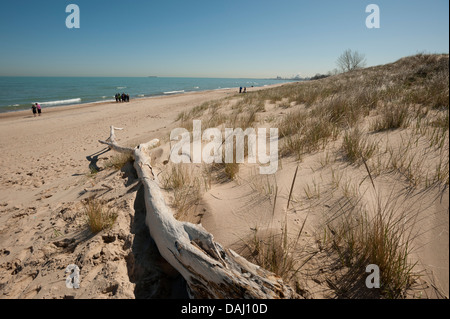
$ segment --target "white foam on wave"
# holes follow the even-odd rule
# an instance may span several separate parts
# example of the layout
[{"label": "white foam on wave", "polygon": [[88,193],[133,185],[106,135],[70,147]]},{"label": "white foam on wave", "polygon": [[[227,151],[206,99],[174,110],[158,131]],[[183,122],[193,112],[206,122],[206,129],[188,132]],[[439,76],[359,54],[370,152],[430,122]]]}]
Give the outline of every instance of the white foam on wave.
[{"label": "white foam on wave", "polygon": [[182,93],[186,92],[183,90],[179,90],[181,91],[172,91],[164,92],[164,94],[173,94]]},{"label": "white foam on wave", "polygon": [[116,89],[120,89],[118,90],[123,89],[128,88],[126,87],[116,87]]},{"label": "white foam on wave", "polygon": [[75,99],[61,100],[57,101],[39,102],[38,103],[43,106],[50,106],[55,105],[70,104],[77,103],[81,102],[81,98],[77,98]]}]

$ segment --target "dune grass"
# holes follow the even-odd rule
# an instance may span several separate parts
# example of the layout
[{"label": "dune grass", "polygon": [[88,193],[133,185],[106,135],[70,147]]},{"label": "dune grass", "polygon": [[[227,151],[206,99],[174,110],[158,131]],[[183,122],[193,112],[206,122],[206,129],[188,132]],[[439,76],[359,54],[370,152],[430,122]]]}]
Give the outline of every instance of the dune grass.
[{"label": "dune grass", "polygon": [[408,126],[409,122],[409,117],[410,111],[407,105],[388,105],[381,110],[381,115],[372,125],[372,130],[377,131],[377,132],[392,129],[396,129]]},{"label": "dune grass", "polygon": [[83,208],[85,215],[87,224],[90,230],[95,234],[105,229],[111,228],[117,218],[117,212],[113,209],[107,206],[106,202],[100,199],[94,197],[90,197],[82,202]]},{"label": "dune grass", "polygon": [[280,121],[279,126],[278,124],[280,137],[284,139],[281,145],[280,152],[282,156],[295,155],[299,160],[305,153],[309,153],[324,148],[330,140],[334,140],[337,136],[337,127],[322,117],[312,117],[308,111],[300,110],[291,113]]},{"label": "dune grass", "polygon": [[363,135],[363,133],[357,128],[355,128],[347,132],[346,132],[343,139],[342,148],[345,158],[351,163],[362,162],[370,158],[374,155],[377,150],[377,144],[373,142],[368,141],[367,137]]},{"label": "dune grass", "polygon": [[202,180],[192,171],[191,167],[184,164],[174,164],[160,175],[160,181],[163,189],[173,192],[173,199],[172,204],[179,213],[187,213],[198,203],[201,198],[202,190]]},{"label": "dune grass", "polygon": [[[256,98],[278,104],[290,112],[278,121],[281,142],[281,156],[294,156],[299,160],[315,152],[325,150],[330,142],[339,140],[341,152],[346,160],[353,164],[364,164],[375,188],[374,179],[378,175],[397,173],[402,176],[407,189],[420,187],[449,186],[448,134],[449,126],[448,55],[425,55],[419,54],[388,65],[370,68],[331,77],[311,83],[297,83],[255,93]],[[418,213],[413,213],[409,202],[399,204],[392,194],[386,198],[378,197],[375,207],[368,208],[360,204],[361,194],[359,185],[343,180],[341,173],[335,169],[332,180],[346,204],[340,205],[339,217],[327,226],[325,239],[347,270],[336,286],[338,296],[354,297],[361,291],[354,285],[363,283],[362,279],[366,277],[365,267],[371,263],[380,266],[382,286],[378,298],[403,298],[417,276],[410,258],[415,236],[413,232]],[[285,276],[294,265],[284,258],[287,247],[283,239],[285,235],[283,226],[281,234],[273,235],[255,227],[253,239],[248,245],[253,253],[254,261]],[[309,201],[319,199],[323,192],[318,182],[304,187],[305,198]],[[384,134],[405,129],[403,140],[398,145],[389,143]],[[332,164],[330,152],[326,150],[320,161],[322,168]],[[384,151],[376,140],[387,142]]]},{"label": "dune grass", "polygon": [[[244,253],[248,260],[274,273],[287,282],[291,282],[300,271],[305,262],[301,262],[304,258],[301,254],[299,240],[302,234],[303,227],[298,233],[295,239],[288,238],[288,226],[286,222],[281,227],[280,233],[272,232],[254,226],[254,233],[252,238],[245,243],[247,253]],[[307,220],[305,219],[303,226]]]},{"label": "dune grass", "polygon": [[[346,270],[336,283],[336,292],[339,297],[355,298],[360,291],[357,286],[365,283],[361,280],[366,277],[365,266],[375,263],[380,268],[382,285],[378,298],[403,298],[415,279],[414,264],[410,260],[415,236],[413,229],[418,215],[411,210],[411,202],[399,203],[393,194],[383,197],[379,193],[375,205],[368,207],[362,204],[361,185],[350,178],[347,169],[353,173],[366,168],[375,189],[377,178],[383,175],[398,180],[407,192],[420,187],[428,188],[438,186],[444,189],[449,185],[448,137],[449,133],[449,89],[449,55],[435,55],[417,54],[386,65],[368,68],[328,77],[320,80],[294,83],[234,96],[217,102],[206,103],[180,115],[178,120],[188,128],[193,118],[201,119],[207,128],[223,126],[244,129],[261,124],[267,107],[279,113],[270,114],[270,126],[279,128],[280,146],[279,154],[283,157],[293,157],[300,162],[307,157],[320,153],[319,163],[323,173],[326,167],[331,167],[330,187],[341,196],[337,210],[337,217],[324,228],[323,242],[335,255],[338,261]],[[306,222],[306,218],[297,234],[291,234],[286,217],[280,225],[254,226],[252,235],[245,241],[244,256],[288,281],[294,279],[309,257],[305,258],[305,247],[299,244]],[[214,177],[223,181],[235,180],[240,168],[238,163],[209,165],[206,169],[210,180],[213,172],[221,171]],[[294,194],[308,204],[325,199],[326,188],[313,177],[312,182],[301,189],[305,196]],[[273,202],[273,216],[278,195],[278,185],[267,180],[259,180],[250,185],[257,192],[270,197]],[[172,183],[189,186],[193,182],[179,177],[177,172],[171,172]],[[176,186],[167,186],[174,191]]]},{"label": "dune grass", "polygon": [[120,170],[128,163],[132,163],[134,160],[131,154],[118,153],[115,155],[105,163],[105,168],[112,168],[116,170]]},{"label": "dune grass", "polygon": [[385,298],[403,298],[418,275],[413,271],[415,264],[409,259],[413,246],[413,241],[416,234],[412,233],[419,214],[411,211],[410,207],[405,208],[398,204],[391,194],[386,200],[382,200],[380,195],[374,208],[368,209],[359,205],[357,200],[346,199],[346,204],[341,204],[338,213],[339,217],[327,225],[325,231],[325,242],[337,254],[342,266],[346,267],[347,271],[340,279],[336,287],[338,295],[349,298],[354,297],[353,293],[358,290],[357,285],[363,285],[365,279],[368,275],[365,271],[367,266],[373,264],[378,266],[380,270],[380,297]]}]

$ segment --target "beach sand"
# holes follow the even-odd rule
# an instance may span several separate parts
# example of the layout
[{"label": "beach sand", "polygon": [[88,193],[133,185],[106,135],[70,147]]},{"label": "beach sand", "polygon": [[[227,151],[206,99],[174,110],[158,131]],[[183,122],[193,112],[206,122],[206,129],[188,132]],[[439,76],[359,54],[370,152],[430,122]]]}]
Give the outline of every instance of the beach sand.
[{"label": "beach sand", "polygon": [[[128,147],[159,138],[162,145],[154,152],[153,163],[158,171],[164,173],[164,164],[170,148],[169,132],[180,124],[176,120],[180,112],[189,110],[204,102],[236,96],[237,90],[216,90],[132,100],[128,103],[105,103],[44,108],[41,117],[33,117],[31,110],[0,114],[0,162],[2,169],[0,182],[0,298],[186,298],[181,277],[160,257],[144,223],[145,209],[139,184],[129,164],[120,170],[102,169],[115,154],[97,141],[107,139],[111,125],[125,129],[116,133],[118,142]],[[320,171],[321,153],[304,158],[296,181],[289,212],[285,210],[293,178],[298,162],[292,158],[282,158],[276,177],[278,199],[273,210],[274,200],[273,177],[258,176],[253,165],[241,165],[238,180],[225,183],[213,183],[205,193],[196,209],[179,218],[200,223],[214,235],[216,241],[239,252],[243,251],[255,229],[263,231],[279,230],[287,224],[294,238],[302,228],[301,245],[308,250],[317,249],[305,272],[302,289],[311,298],[336,298],[326,282],[336,274],[321,264],[324,256],[317,246],[316,228],[321,224],[324,210],[331,210],[325,188],[312,209],[310,204],[302,206],[301,196],[307,187],[318,182],[316,172]],[[433,230],[420,238],[418,253],[419,264],[427,275],[421,283],[428,294],[421,297],[448,297],[448,189],[439,201],[433,201],[434,193],[425,200],[419,196],[417,200],[431,216],[417,226]],[[82,200],[95,194],[117,213],[117,219],[112,228],[94,236],[86,227]],[[81,289],[69,289],[65,287],[66,268],[70,263],[81,267]],[[264,118],[277,118],[287,114],[283,109],[268,105],[264,114]],[[363,180],[367,190],[371,187],[363,169],[354,169],[349,179]],[[329,184],[332,175],[323,173],[319,176],[322,184]],[[392,181],[380,179],[378,183],[386,182],[385,190],[389,193]],[[376,201],[370,191],[366,192],[370,202]],[[168,203],[172,200],[171,194],[166,192]],[[248,88],[249,93],[262,88]],[[92,171],[91,167],[100,168],[99,172]],[[308,222],[302,227],[306,217]]]},{"label": "beach sand", "polygon": [[[103,167],[107,160],[115,155],[112,151],[102,153],[106,148],[97,140],[105,140],[109,135],[110,126],[125,128],[117,134],[118,140],[125,145],[136,145],[158,137],[167,144],[170,131],[178,124],[174,122],[179,113],[208,101],[225,98],[237,94],[237,90],[223,89],[131,100],[127,103],[102,103],[44,108],[40,117],[33,117],[31,110],[0,114],[0,162],[2,169],[0,186],[0,298],[72,298],[99,298],[170,297],[172,293],[167,293],[166,285],[176,285],[179,281],[164,283],[160,278],[171,278],[173,271],[169,265],[157,258],[161,270],[153,271],[153,254],[157,254],[142,218],[145,213],[143,203],[136,199],[138,181],[123,171],[102,171],[90,178],[90,166]],[[102,199],[111,201],[119,216],[109,235],[94,236],[86,229],[81,200],[99,192]],[[83,265],[81,272],[81,288],[77,290],[65,288],[65,267],[71,264]],[[153,288],[145,287],[146,278],[155,283]],[[249,92],[259,88],[248,88]]]}]

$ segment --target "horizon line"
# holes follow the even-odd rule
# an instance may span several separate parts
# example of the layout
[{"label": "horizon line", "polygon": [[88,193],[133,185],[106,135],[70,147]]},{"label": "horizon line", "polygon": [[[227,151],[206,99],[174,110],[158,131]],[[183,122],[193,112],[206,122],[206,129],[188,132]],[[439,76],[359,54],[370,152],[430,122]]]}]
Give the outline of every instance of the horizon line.
[{"label": "horizon line", "polygon": [[[292,79],[296,79],[295,77],[284,77],[276,78],[279,76],[271,77],[243,77],[241,76],[237,77],[233,77],[225,76],[227,77],[211,76],[156,76],[158,75],[150,76],[111,76],[89,75],[91,76],[85,75],[0,75],[0,77],[21,77],[25,78],[30,77],[40,78],[38,77],[47,78],[191,78],[214,79],[258,79],[279,80]],[[307,78],[310,76],[302,76],[298,79],[303,78]]]}]

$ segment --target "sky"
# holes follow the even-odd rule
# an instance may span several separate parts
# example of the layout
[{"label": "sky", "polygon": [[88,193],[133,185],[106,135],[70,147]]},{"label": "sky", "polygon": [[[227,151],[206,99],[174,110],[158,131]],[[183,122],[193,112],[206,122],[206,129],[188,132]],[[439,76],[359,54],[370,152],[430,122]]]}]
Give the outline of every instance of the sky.
[{"label": "sky", "polygon": [[[338,56],[348,49],[365,54],[368,67],[393,62],[403,57],[420,53],[449,53],[449,0],[316,0],[312,1],[292,0],[229,0],[225,1],[213,0],[125,0],[2,0],[2,17],[0,21],[0,76],[147,76],[196,77],[240,77],[255,78],[309,76],[334,70]],[[66,28],[66,6],[70,4],[77,4],[80,10],[80,28]],[[380,10],[380,28],[366,28],[366,7],[370,4],[377,4]]]}]

